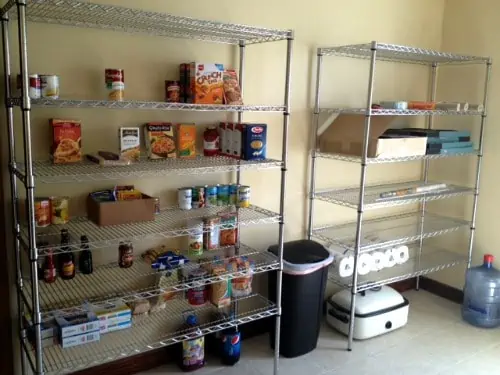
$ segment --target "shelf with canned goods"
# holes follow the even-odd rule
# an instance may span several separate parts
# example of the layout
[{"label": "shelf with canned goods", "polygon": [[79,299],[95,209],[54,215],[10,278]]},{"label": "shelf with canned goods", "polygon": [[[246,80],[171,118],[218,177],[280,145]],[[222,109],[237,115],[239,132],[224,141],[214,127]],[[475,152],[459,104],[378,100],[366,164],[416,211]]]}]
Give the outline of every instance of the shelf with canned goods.
[{"label": "shelf with canned goods", "polygon": [[[183,341],[192,339],[276,315],[278,310],[275,304],[257,294],[252,294],[248,296],[233,299],[230,305],[224,309],[219,309],[212,305],[208,304],[198,307],[193,307],[185,299],[180,298],[170,301],[164,308],[154,312],[133,317],[129,328],[100,335],[99,341],[89,343],[64,350],[60,345],[47,345],[42,348],[44,374],[51,375],[59,375],[71,373],[89,367],[125,358],[129,356],[179,343]],[[184,324],[183,313],[188,310],[192,311],[196,315],[198,323],[197,327],[188,327]],[[22,343],[32,367],[34,367],[35,353],[28,338]]]}]

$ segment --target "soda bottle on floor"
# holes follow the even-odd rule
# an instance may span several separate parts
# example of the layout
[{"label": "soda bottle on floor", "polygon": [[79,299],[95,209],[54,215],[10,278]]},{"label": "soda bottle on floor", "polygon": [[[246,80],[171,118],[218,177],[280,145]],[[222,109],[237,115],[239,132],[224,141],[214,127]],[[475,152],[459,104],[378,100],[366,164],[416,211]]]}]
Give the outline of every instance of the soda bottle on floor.
[{"label": "soda bottle on floor", "polygon": [[241,346],[241,340],[240,333],[236,327],[234,327],[223,331],[221,335],[222,352],[221,353],[221,362],[225,365],[233,366],[238,362],[240,358]]}]

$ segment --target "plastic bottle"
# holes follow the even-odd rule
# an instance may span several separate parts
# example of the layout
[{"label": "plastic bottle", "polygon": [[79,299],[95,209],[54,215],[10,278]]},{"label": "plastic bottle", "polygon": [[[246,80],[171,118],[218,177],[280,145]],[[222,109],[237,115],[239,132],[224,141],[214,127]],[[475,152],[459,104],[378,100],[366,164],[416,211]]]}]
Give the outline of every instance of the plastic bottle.
[{"label": "plastic bottle", "polygon": [[[200,336],[182,342],[182,357],[179,365],[182,370],[186,372],[197,370],[205,365],[205,361],[204,357],[205,351],[205,338],[198,329]],[[199,327],[197,316],[192,312],[184,315],[185,322],[182,330],[191,332],[193,329]]]},{"label": "plastic bottle", "polygon": [[500,326],[500,271],[493,267],[494,256],[489,253],[484,256],[484,261],[483,265],[468,269],[464,290],[464,300],[462,308],[462,316],[464,320],[471,324],[479,327],[490,328]]},{"label": "plastic bottle", "polygon": [[56,281],[57,276],[56,271],[56,267],[54,263],[53,254],[51,250],[50,249],[45,257],[43,268],[43,278],[46,283],[52,283]]},{"label": "plastic bottle", "polygon": [[92,253],[89,247],[88,242],[89,242],[87,236],[83,235],[81,237],[81,251],[79,259],[79,268],[81,273],[86,274],[91,274],[93,271],[93,266]]},{"label": "plastic bottle", "polygon": [[241,341],[240,332],[238,332],[237,328],[233,327],[223,331],[221,335],[221,345],[222,343],[221,360],[222,364],[232,366],[236,364],[240,360],[241,345]]}]

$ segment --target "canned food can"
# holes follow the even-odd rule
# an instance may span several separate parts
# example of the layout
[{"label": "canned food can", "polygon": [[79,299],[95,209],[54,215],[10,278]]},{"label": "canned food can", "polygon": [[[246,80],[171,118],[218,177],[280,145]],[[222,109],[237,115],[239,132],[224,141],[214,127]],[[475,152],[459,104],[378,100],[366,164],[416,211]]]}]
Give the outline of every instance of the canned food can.
[{"label": "canned food can", "polygon": [[165,81],[165,88],[166,102],[171,102],[176,103],[180,102],[180,82],[178,81]]},{"label": "canned food can", "polygon": [[128,268],[132,266],[134,260],[133,247],[132,243],[128,241],[123,241],[125,242],[120,242],[119,247],[119,255],[118,259],[119,267],[122,268]]},{"label": "canned food can", "polygon": [[203,254],[203,221],[198,219],[188,221],[188,225],[191,229],[188,238],[188,251],[189,255],[194,255],[198,256]]},{"label": "canned food can", "polygon": [[124,92],[125,88],[124,79],[124,69],[105,69],[105,83],[108,94],[108,100],[113,101],[124,101]]},{"label": "canned food can", "polygon": [[41,80],[38,74],[33,74],[29,76],[29,94],[30,98],[34,99],[38,99],[41,98],[42,93],[41,86]]},{"label": "canned food can", "polygon": [[250,205],[250,186],[245,186],[243,185],[239,187],[238,192],[238,204],[240,208],[248,208]]},{"label": "canned food can", "polygon": [[69,222],[69,197],[50,197],[51,213],[51,223],[55,225],[65,224]]},{"label": "canned food can", "polygon": [[212,186],[208,186],[205,188],[206,200],[206,207],[216,207],[218,204],[218,186],[216,185],[210,185]]},{"label": "canned food can", "polygon": [[155,210],[155,214],[160,214],[160,201],[158,197],[154,197],[153,200],[154,198]]},{"label": "canned food can", "polygon": [[208,217],[203,219],[204,226],[203,241],[203,249],[207,251],[210,250],[215,250],[219,248],[220,228],[220,216],[214,216],[212,217]]},{"label": "canned food can", "polygon": [[229,205],[229,185],[218,185],[217,194],[217,200],[218,206],[225,206]]},{"label": "canned food can", "polygon": [[56,75],[40,75],[41,87],[41,95],[43,98],[54,99],[59,99],[59,77]]},{"label": "canned food can", "polygon": [[196,186],[192,188],[192,205],[193,209],[206,207],[206,193],[205,186]]},{"label": "canned food can", "polygon": [[49,198],[35,198],[35,222],[37,227],[46,227],[51,224],[51,203]]},{"label": "canned food can", "polygon": [[230,185],[229,186],[229,204],[232,205],[237,205],[238,201],[238,190],[240,185],[236,184],[232,184]]},{"label": "canned food can", "polygon": [[183,210],[191,210],[192,208],[192,195],[193,191],[192,188],[182,188],[178,189],[178,204],[180,209]]}]

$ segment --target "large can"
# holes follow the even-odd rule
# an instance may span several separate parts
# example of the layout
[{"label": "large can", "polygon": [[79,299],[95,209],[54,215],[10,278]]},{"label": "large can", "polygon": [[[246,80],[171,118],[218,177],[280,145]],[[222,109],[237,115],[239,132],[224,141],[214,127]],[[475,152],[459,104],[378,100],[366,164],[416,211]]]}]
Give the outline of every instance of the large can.
[{"label": "large can", "polygon": [[165,88],[166,102],[170,102],[177,103],[180,101],[180,82],[178,81],[165,81]]},{"label": "large can", "polygon": [[40,75],[41,87],[41,95],[43,98],[54,99],[59,99],[59,77],[56,75]]},{"label": "large can", "polygon": [[66,224],[69,220],[69,197],[50,197],[51,213],[51,223],[55,225]]},{"label": "large can", "polygon": [[191,210],[192,208],[192,188],[182,188],[178,189],[178,204],[180,209],[183,210]]},{"label": "large can", "polygon": [[205,203],[206,207],[216,207],[218,204],[218,186],[216,185],[210,185],[212,186],[207,186],[205,189],[206,202]]},{"label": "large can", "polygon": [[51,204],[49,198],[35,198],[35,222],[37,227],[45,227],[51,224]]},{"label": "large can", "polygon": [[218,185],[217,194],[217,202],[218,206],[225,206],[229,205],[229,185]]},{"label": "large can", "polygon": [[188,224],[190,228],[190,233],[188,237],[188,251],[189,255],[193,255],[198,256],[203,254],[203,221],[200,219],[193,219],[189,220]]},{"label": "large can", "polygon": [[124,79],[124,69],[105,69],[105,81],[106,87],[108,94],[108,100],[113,101],[124,101],[124,92],[125,88]]},{"label": "large can", "polygon": [[238,187],[238,206],[241,208],[246,208],[250,207],[250,190],[251,192],[250,186],[246,186],[242,185]]},{"label": "large can", "polygon": [[30,98],[34,99],[38,99],[41,98],[42,93],[41,86],[41,80],[38,74],[31,74],[33,75],[29,75],[29,94]]},{"label": "large can", "polygon": [[232,184],[230,185],[229,186],[229,204],[232,205],[237,205],[238,203],[238,190],[240,185],[236,184]]},{"label": "large can", "polygon": [[196,186],[192,188],[192,205],[193,209],[206,207],[206,193],[205,186]]}]

